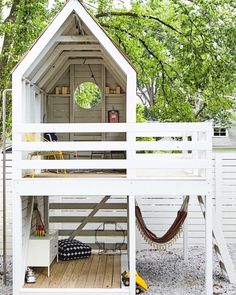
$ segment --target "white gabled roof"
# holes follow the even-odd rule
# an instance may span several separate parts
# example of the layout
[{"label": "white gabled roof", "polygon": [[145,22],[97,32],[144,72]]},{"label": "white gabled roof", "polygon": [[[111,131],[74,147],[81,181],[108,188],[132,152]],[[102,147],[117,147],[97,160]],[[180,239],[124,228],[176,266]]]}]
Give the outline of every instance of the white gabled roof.
[{"label": "white gabled roof", "polygon": [[33,70],[46,54],[56,43],[56,39],[60,36],[63,31],[63,26],[69,17],[72,13],[76,13],[100,43],[117,65],[121,68],[123,72],[127,75],[135,71],[133,66],[125,55],[117,46],[112,40],[106,32],[99,24],[80,1],[76,0],[69,0],[44,31],[41,35],[31,47],[30,49],[16,66],[13,71],[13,79],[15,75],[16,77],[23,76],[25,72],[29,70]]}]

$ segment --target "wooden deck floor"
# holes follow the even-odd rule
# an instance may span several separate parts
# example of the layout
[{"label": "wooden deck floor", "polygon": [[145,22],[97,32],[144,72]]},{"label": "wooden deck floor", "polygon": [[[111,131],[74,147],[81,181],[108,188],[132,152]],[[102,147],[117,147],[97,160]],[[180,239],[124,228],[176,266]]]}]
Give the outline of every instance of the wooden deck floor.
[{"label": "wooden deck floor", "polygon": [[25,284],[24,287],[27,288],[121,288],[121,259],[120,255],[92,255],[89,259],[85,259],[69,261],[64,261],[54,262],[51,268],[51,273],[50,277],[47,277],[47,268],[34,268],[36,275],[36,283],[32,284]]},{"label": "wooden deck floor", "polygon": [[[71,172],[63,173],[55,173],[47,172],[43,172],[39,174],[35,174],[34,178],[125,178],[127,173],[123,172],[80,172],[69,173]],[[32,178],[32,175],[27,175],[26,178]]]},{"label": "wooden deck floor", "polygon": [[[141,169],[137,170],[137,178],[143,179],[158,179],[163,180],[161,179],[172,180],[203,180],[204,178],[205,177],[198,176],[184,170],[167,170],[159,169],[161,170],[156,169],[144,170]],[[71,172],[64,173],[43,172],[39,174],[35,174],[33,178],[90,178],[126,178],[126,173],[124,172],[115,171],[111,172],[104,171],[96,172],[88,171],[86,172],[79,172],[69,173]],[[32,175],[27,175],[24,177],[28,178],[32,178]]]}]

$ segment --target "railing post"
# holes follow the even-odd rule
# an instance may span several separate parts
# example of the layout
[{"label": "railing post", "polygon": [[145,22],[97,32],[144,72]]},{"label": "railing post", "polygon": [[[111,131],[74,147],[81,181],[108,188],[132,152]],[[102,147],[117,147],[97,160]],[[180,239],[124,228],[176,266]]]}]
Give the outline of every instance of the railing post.
[{"label": "railing post", "polygon": [[135,208],[135,197],[134,195],[130,195],[128,196],[129,200],[129,209],[128,207],[129,213],[129,261],[130,281],[130,294],[132,295],[136,294],[136,280],[135,276],[136,272],[136,227]]},{"label": "railing post", "polygon": [[[184,223],[183,228],[183,247],[184,261],[187,262],[188,260],[188,214],[187,216]],[[186,197],[187,196],[183,196],[183,202]]]},{"label": "railing post", "polygon": [[136,158],[136,152],[135,148],[136,136],[135,132],[129,128],[128,132],[127,133],[127,145],[126,158],[128,166],[127,171],[127,178],[135,178],[136,176],[136,169],[133,168]]}]

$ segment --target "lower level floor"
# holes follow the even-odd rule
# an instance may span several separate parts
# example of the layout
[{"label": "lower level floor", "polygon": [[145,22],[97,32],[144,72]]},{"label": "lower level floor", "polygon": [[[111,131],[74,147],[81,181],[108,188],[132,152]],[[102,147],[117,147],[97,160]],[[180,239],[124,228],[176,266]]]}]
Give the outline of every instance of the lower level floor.
[{"label": "lower level floor", "polygon": [[23,288],[121,288],[121,255],[117,254],[114,255],[110,254],[95,254],[91,256],[91,257],[79,260],[63,261],[56,262],[56,258],[51,267],[51,273],[48,277],[47,268],[33,268],[36,276],[36,282],[32,284],[25,284]]}]

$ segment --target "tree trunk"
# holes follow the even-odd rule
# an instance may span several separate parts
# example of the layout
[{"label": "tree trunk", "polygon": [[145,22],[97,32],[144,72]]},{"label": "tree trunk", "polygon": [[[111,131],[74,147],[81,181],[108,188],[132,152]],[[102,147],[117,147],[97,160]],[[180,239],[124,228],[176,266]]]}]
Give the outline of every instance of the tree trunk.
[{"label": "tree trunk", "polygon": [[[0,89],[1,91],[5,83],[4,82],[4,75],[7,69],[6,68],[9,60],[8,55],[9,50],[11,47],[14,41],[14,37],[11,34],[7,33],[3,36],[3,42],[2,51],[0,57]],[[9,16],[4,20],[4,24],[6,24],[8,22],[15,22],[16,18],[17,7],[20,1],[21,0],[13,0],[12,6],[10,10]]]}]

